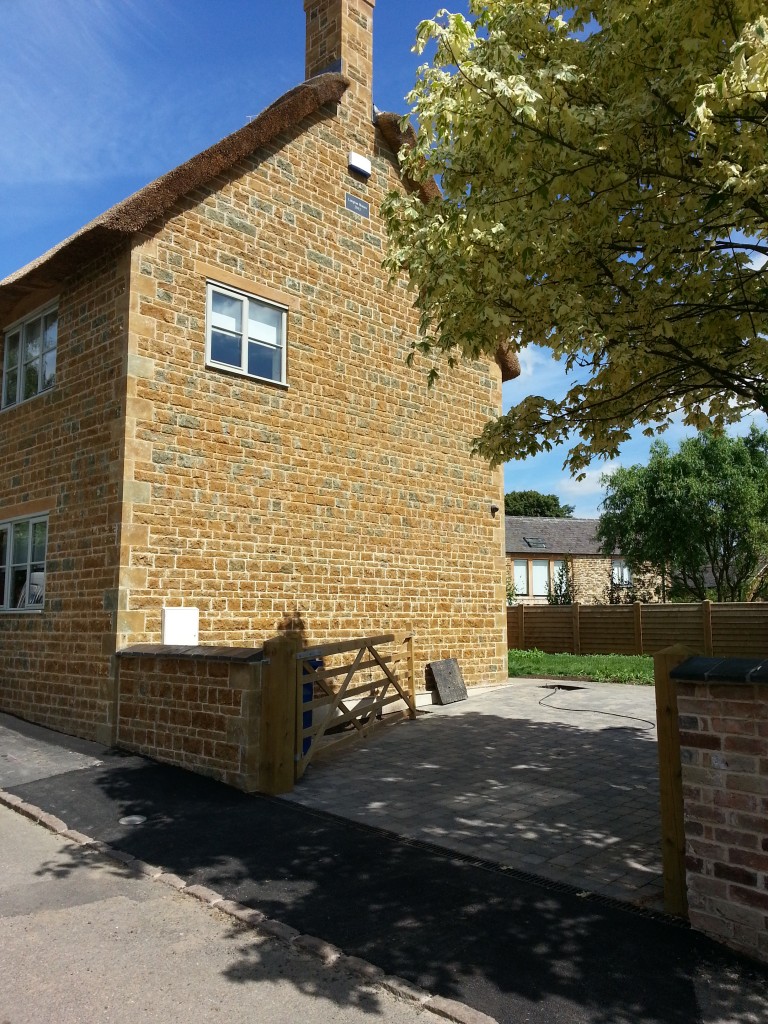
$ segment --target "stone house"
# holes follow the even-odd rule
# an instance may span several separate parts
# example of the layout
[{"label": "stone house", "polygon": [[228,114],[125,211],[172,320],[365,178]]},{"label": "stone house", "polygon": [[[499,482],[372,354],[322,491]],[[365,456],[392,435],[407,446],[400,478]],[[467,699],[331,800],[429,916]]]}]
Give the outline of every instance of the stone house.
[{"label": "stone house", "polygon": [[425,367],[405,365],[419,320],[404,281],[391,285],[382,267],[386,232],[378,210],[388,190],[402,186],[396,157],[403,140],[395,115],[372,115],[372,0],[307,0],[306,80],[246,126],[112,208],[36,261],[0,282],[3,399],[0,405],[0,708],[65,732],[113,742],[121,649],[163,640],[163,609],[198,609],[200,644],[257,647],[287,618],[300,619],[308,642],[326,642],[404,628],[415,632],[417,678],[428,660],[456,656],[469,684],[505,677],[504,561],[502,473],[469,456],[471,440],[500,408],[502,376],[516,372],[511,360],[467,362],[428,390]]},{"label": "stone house", "polygon": [[613,594],[613,601],[621,601],[624,595],[634,597],[636,586],[641,583],[645,595],[647,580],[634,580],[627,564],[617,551],[611,558],[603,554],[596,537],[598,520],[592,519],[505,516],[505,544],[508,580],[513,582],[516,601],[526,604],[546,604],[550,590],[557,582],[559,573],[563,570],[569,574],[575,602],[583,604],[608,603]]}]

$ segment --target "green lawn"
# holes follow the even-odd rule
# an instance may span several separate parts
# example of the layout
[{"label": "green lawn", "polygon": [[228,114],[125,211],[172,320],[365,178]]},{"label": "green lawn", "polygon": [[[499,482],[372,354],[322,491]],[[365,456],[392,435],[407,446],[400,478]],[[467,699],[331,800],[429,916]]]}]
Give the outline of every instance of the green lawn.
[{"label": "green lawn", "polygon": [[508,666],[509,676],[578,679],[586,679],[599,682],[605,682],[653,685],[653,658],[649,656],[600,655],[548,654],[538,650],[513,650],[508,651]]}]

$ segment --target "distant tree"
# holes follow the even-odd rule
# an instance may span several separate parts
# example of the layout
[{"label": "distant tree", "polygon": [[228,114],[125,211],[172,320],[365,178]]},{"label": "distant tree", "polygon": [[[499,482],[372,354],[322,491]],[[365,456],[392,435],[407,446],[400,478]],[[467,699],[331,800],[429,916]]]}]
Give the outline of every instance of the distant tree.
[{"label": "distant tree", "polygon": [[633,572],[649,568],[670,582],[673,595],[702,600],[711,595],[720,601],[754,600],[765,595],[768,588],[768,433],[753,427],[748,437],[739,438],[703,433],[682,443],[674,455],[663,441],[652,444],[649,464],[619,469],[602,480],[607,489],[597,534],[606,555],[619,549]]},{"label": "distant tree", "polygon": [[535,490],[511,491],[505,495],[505,514],[512,516],[540,517],[573,518],[574,506],[562,504],[559,498],[552,494],[543,494]]}]

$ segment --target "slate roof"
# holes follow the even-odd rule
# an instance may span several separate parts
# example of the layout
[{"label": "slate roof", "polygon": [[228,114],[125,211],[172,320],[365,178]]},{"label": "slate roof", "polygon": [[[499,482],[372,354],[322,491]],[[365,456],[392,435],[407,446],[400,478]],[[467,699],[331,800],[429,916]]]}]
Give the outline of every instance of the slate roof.
[{"label": "slate roof", "polygon": [[566,555],[603,556],[595,535],[598,523],[598,519],[572,519],[548,517],[521,517],[505,516],[506,554],[523,555],[530,557],[545,557],[549,555]]}]

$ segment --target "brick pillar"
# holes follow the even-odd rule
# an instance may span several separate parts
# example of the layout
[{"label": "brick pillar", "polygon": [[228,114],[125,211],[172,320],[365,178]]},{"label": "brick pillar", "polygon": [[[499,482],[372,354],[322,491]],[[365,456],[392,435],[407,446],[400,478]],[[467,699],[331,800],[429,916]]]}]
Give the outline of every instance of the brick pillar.
[{"label": "brick pillar", "polygon": [[373,43],[372,28],[375,0],[303,0],[306,16],[306,75],[307,79],[325,72],[341,72],[349,78],[352,84],[343,102],[369,123],[372,119],[373,101],[372,90],[373,68]]}]

